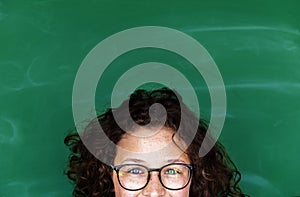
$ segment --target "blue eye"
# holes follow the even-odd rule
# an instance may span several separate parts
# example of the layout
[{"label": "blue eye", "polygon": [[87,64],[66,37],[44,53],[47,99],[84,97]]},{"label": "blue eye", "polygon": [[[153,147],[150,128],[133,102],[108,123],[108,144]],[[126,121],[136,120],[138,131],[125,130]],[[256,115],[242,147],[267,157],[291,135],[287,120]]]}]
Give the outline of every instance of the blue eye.
[{"label": "blue eye", "polygon": [[143,174],[144,173],[142,169],[137,168],[133,168],[133,169],[128,170],[128,173],[135,174]]}]

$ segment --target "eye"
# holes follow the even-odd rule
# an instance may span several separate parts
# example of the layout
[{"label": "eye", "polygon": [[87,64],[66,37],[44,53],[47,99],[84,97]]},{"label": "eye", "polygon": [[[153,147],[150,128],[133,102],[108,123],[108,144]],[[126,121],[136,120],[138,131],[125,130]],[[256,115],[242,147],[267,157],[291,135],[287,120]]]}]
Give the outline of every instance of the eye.
[{"label": "eye", "polygon": [[181,174],[181,171],[178,169],[174,168],[170,168],[166,170],[165,173],[165,174],[172,175]]},{"label": "eye", "polygon": [[133,169],[129,169],[127,172],[127,173],[132,174],[143,174],[144,173],[143,169],[139,168],[131,168]]}]

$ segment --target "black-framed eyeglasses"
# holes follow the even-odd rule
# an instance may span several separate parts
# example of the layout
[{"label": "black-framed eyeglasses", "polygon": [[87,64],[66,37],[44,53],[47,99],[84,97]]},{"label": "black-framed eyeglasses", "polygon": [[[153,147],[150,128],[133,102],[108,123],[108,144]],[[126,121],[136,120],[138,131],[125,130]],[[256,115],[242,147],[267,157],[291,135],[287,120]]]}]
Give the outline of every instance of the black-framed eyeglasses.
[{"label": "black-framed eyeglasses", "polygon": [[150,172],[156,171],[158,172],[159,180],[163,187],[170,190],[180,190],[186,187],[190,181],[192,174],[193,168],[191,164],[179,163],[171,163],[166,165],[165,165],[160,168],[149,168],[143,165],[137,164],[124,164],[116,166],[111,165],[112,169],[116,171],[117,175],[118,181],[122,188],[131,191],[135,191],[140,190],[146,187],[149,182],[150,178]]}]

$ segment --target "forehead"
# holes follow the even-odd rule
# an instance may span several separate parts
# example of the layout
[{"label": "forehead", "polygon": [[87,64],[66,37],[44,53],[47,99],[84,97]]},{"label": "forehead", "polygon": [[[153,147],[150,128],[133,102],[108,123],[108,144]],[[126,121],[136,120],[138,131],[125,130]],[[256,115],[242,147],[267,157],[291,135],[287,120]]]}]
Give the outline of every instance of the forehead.
[{"label": "forehead", "polygon": [[140,152],[152,152],[165,146],[169,144],[172,140],[172,136],[174,133],[174,131],[165,128],[160,130],[156,131],[148,129],[144,129],[124,134],[118,144],[118,146],[125,149],[129,151]]},{"label": "forehead", "polygon": [[131,134],[129,133],[124,134],[121,140],[119,141],[115,159],[115,165],[117,165],[125,163],[129,163],[133,161],[144,164],[150,167],[155,165],[155,167],[164,165],[173,161],[179,161],[189,163],[189,157],[173,143],[172,138],[174,131],[164,128],[156,132],[144,130],[137,131]]}]

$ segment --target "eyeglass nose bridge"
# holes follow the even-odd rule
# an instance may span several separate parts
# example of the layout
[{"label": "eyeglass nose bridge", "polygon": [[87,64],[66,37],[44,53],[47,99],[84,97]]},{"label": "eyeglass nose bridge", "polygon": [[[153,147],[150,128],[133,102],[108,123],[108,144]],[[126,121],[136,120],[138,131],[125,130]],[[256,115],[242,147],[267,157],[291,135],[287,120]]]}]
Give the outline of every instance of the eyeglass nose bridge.
[{"label": "eyeglass nose bridge", "polygon": [[161,172],[163,168],[148,168],[147,171],[148,169],[148,174],[147,181],[145,185],[142,189],[146,188],[148,186],[152,175],[151,172],[158,172],[158,173],[157,175],[159,180],[159,184],[160,184],[162,188],[166,189],[167,188],[163,183],[161,177]]},{"label": "eyeglass nose bridge", "polygon": [[158,172],[158,177],[162,186],[164,186],[161,179],[161,172],[162,168],[149,168],[148,171],[148,178],[147,185],[148,183],[149,182],[152,175],[151,176],[151,172]]},{"label": "eyeglass nose bridge", "polygon": [[149,168],[148,171],[149,173],[154,172],[159,172],[159,174],[162,168]]}]

